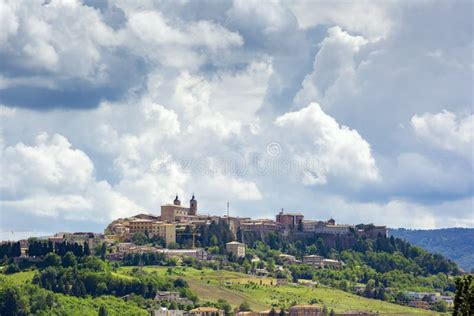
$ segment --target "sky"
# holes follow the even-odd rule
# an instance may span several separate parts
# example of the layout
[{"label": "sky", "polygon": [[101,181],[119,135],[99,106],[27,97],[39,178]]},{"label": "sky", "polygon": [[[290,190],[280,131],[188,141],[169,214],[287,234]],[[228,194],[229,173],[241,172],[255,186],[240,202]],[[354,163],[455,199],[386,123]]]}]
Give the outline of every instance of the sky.
[{"label": "sky", "polygon": [[177,193],[185,205],[195,193],[199,213],[224,215],[229,200],[231,215],[271,219],[280,210],[303,213],[306,218],[324,220],[333,217],[339,223],[368,223],[407,228],[474,227],[473,12],[473,1],[195,1],[101,0],[73,1],[0,1],[0,231],[39,232],[74,231],[101,231],[113,219],[144,213],[159,214],[160,205],[171,202]]}]

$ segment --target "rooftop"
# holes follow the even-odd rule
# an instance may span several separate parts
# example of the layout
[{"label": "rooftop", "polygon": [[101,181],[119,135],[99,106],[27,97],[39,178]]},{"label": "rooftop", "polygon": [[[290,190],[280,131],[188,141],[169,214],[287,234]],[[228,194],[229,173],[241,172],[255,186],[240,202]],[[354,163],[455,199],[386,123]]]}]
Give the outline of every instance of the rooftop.
[{"label": "rooftop", "polygon": [[213,307],[197,307],[199,308],[195,308],[190,311],[191,312],[219,312],[220,310],[220,309]]}]

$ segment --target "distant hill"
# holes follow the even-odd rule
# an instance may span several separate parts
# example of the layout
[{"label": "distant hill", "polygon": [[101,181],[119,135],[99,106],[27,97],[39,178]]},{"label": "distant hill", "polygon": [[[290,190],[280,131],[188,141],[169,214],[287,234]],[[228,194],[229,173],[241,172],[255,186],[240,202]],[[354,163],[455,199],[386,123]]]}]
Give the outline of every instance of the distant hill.
[{"label": "distant hill", "polygon": [[431,252],[437,252],[454,261],[463,269],[468,272],[474,269],[474,228],[448,228],[446,229],[420,230],[398,229],[390,229],[389,234],[406,240],[412,244],[417,245]]}]

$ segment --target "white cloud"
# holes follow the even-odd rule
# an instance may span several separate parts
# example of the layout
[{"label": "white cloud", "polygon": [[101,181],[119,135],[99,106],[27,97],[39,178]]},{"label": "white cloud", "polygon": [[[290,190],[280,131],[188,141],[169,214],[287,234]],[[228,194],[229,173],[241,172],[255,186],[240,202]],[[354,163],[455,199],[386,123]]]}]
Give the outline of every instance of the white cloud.
[{"label": "white cloud", "polygon": [[331,117],[322,111],[318,103],[311,103],[306,107],[296,112],[287,113],[277,118],[275,123],[280,129],[284,143],[290,150],[291,154],[299,165],[304,166],[303,179],[304,184],[326,184],[329,176],[333,176],[351,179],[352,183],[359,181],[376,181],[379,177],[375,161],[371,153],[370,145],[361,137],[357,131],[340,125]]},{"label": "white cloud", "polygon": [[270,77],[273,71],[271,61],[265,60],[251,62],[244,69],[234,72],[223,71],[208,79],[201,76],[193,75],[188,72],[181,73],[176,79],[174,90],[170,103],[183,115],[188,133],[196,134],[204,130],[210,131],[216,136],[224,139],[234,135],[239,135],[244,127],[251,127],[257,125],[258,121],[257,112],[262,106]]},{"label": "white cloud", "polygon": [[290,13],[282,3],[278,1],[268,1],[264,2],[254,1],[236,0],[232,2],[232,7],[225,13],[232,19],[243,21],[246,23],[254,24],[259,31],[261,30],[265,34],[270,34],[279,32],[284,30],[290,26],[292,21]]},{"label": "white cloud", "polygon": [[111,28],[104,24],[99,13],[91,8],[74,1],[52,1],[46,4],[39,2],[22,3],[14,1],[8,1],[2,4],[2,11],[8,18],[1,21],[7,21],[7,32],[2,32],[6,38],[2,38],[3,51],[11,56],[11,62],[15,63],[20,67],[28,67],[38,70],[53,73],[60,73],[64,77],[79,78],[96,82],[102,82],[107,75],[106,63],[103,59],[103,50],[118,44],[116,35]]},{"label": "white cloud", "polygon": [[299,107],[306,105],[308,102],[315,101],[326,103],[326,98],[330,98],[333,93],[337,94],[341,85],[350,85],[356,69],[356,65],[354,59],[355,54],[367,43],[366,39],[360,36],[353,36],[342,30],[339,26],[329,28],[327,37],[319,44],[320,49],[314,58],[313,71],[305,77],[300,90],[295,97],[294,104]]},{"label": "white cloud", "polygon": [[445,110],[435,114],[429,113],[425,113],[422,115],[416,115],[412,117],[411,124],[418,138],[422,141],[439,148],[459,154],[472,161],[474,148],[474,117],[472,114],[465,117],[458,117],[453,113]]},{"label": "white cloud", "polygon": [[[402,199],[393,199],[387,202],[360,202],[348,201],[335,196],[325,196],[318,199],[321,208],[325,209],[327,217],[331,216],[337,219],[341,223],[369,223],[382,224],[392,228],[397,228],[401,227],[406,228],[430,229],[448,227],[472,227],[474,223],[471,211],[473,200],[470,198],[453,201],[449,201],[428,205],[420,203],[406,201]],[[453,214],[453,210],[458,210],[457,214]]]},{"label": "white cloud", "polygon": [[97,180],[94,175],[94,167],[92,162],[86,154],[80,150],[74,149],[64,136],[41,134],[37,136],[35,144],[31,146],[20,143],[13,146],[2,148],[0,167],[2,174],[0,185],[2,199],[0,203],[3,212],[13,214],[13,212],[24,212],[28,214],[77,220],[106,221],[125,214],[131,214],[144,209],[113,190],[107,182]]},{"label": "white cloud", "polygon": [[[128,17],[128,28],[122,32],[123,42],[139,55],[144,55],[151,61],[157,64],[179,68],[194,69],[200,66],[208,59],[210,55],[221,53],[225,50],[243,45],[243,39],[238,33],[232,32],[218,24],[204,20],[185,23],[178,21],[171,22],[158,11],[149,11],[125,10]],[[206,48],[208,51],[201,51]]]},{"label": "white cloud", "polygon": [[394,21],[391,15],[395,8],[390,2],[384,1],[375,2],[363,1],[358,2],[336,1],[311,1],[297,0],[290,2],[290,7],[297,18],[300,27],[305,28],[321,25],[325,25],[329,26],[338,25],[352,32],[360,34],[373,40],[378,40],[389,35],[393,28]]}]

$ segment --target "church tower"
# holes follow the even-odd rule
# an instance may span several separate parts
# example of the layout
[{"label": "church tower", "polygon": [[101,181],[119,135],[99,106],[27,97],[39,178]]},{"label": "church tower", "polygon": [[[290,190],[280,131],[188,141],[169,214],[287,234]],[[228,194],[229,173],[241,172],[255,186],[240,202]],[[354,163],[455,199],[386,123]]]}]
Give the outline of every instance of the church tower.
[{"label": "church tower", "polygon": [[180,206],[181,205],[181,201],[179,199],[177,194],[176,197],[173,202],[174,205]]},{"label": "church tower", "polygon": [[197,199],[196,201],[195,197],[193,193],[191,200],[190,199],[190,204],[189,215],[197,215]]}]

